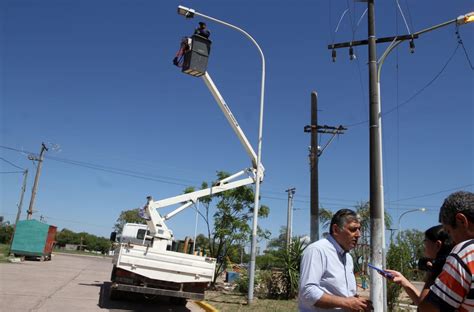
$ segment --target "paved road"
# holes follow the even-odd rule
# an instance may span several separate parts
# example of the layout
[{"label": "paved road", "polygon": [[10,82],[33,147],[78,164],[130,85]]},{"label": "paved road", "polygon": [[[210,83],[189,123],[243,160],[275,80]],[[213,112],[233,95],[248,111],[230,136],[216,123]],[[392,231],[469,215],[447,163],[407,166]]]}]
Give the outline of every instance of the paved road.
[{"label": "paved road", "polygon": [[54,254],[52,261],[41,262],[37,261],[26,261],[19,263],[0,263],[0,311],[46,311],[50,312],[63,311],[172,311],[180,312],[191,311],[204,311],[190,300],[185,307],[174,305],[163,299],[147,299],[132,297],[119,301],[110,301],[108,297],[109,281],[112,266],[110,258]]}]

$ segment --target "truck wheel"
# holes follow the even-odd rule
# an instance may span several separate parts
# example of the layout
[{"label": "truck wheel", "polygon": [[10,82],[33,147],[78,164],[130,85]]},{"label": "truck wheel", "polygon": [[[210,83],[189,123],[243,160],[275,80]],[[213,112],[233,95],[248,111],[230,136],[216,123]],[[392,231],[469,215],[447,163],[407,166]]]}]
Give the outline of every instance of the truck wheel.
[{"label": "truck wheel", "polygon": [[187,304],[187,300],[186,298],[170,297],[170,302],[173,304],[181,306],[185,306]]},{"label": "truck wheel", "polygon": [[46,259],[44,255],[42,255],[41,257],[40,255],[39,261],[42,262],[46,260],[44,259]]},{"label": "truck wheel", "polygon": [[110,288],[109,293],[109,299],[112,300],[119,300],[121,297],[121,291],[114,289],[115,288]]}]

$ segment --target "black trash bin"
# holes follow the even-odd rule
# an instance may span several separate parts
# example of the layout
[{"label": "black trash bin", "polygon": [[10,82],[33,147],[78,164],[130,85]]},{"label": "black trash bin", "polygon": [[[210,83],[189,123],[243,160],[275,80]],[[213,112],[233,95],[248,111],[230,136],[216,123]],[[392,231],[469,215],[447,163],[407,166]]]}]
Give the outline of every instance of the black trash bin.
[{"label": "black trash bin", "polygon": [[182,71],[187,74],[198,77],[204,75],[207,69],[208,59],[210,52],[211,41],[210,40],[199,35],[194,35],[190,38],[192,38],[191,49],[185,53],[183,62]]}]

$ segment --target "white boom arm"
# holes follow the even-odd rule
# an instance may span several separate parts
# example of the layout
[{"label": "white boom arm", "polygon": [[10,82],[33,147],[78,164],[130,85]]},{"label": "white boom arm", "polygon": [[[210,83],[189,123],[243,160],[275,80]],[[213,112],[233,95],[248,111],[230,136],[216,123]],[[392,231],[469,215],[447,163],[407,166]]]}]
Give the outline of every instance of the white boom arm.
[{"label": "white boom arm", "polygon": [[[167,239],[171,239],[171,233],[164,222],[195,203],[201,198],[246,185],[256,183],[257,158],[256,154],[234,116],[220,93],[207,72],[202,77],[207,86],[224,114],[230,125],[238,137],[250,157],[253,167],[245,169],[217,182],[217,184],[209,188],[164,199],[156,201],[149,197],[147,203],[144,208],[146,213],[149,217],[147,223],[152,234],[156,237]],[[157,209],[181,203],[183,205],[162,217],[157,210]],[[261,169],[260,181],[263,180],[264,167],[260,163]],[[246,178],[236,179],[245,174],[249,175]]]},{"label": "white boom arm", "polygon": [[228,121],[244,147],[246,151],[249,155],[251,159],[254,168],[256,169],[257,165],[257,158],[256,154],[245,135],[239,125],[222,96],[219,92],[208,73],[207,72],[202,76],[201,76],[218,104]]}]

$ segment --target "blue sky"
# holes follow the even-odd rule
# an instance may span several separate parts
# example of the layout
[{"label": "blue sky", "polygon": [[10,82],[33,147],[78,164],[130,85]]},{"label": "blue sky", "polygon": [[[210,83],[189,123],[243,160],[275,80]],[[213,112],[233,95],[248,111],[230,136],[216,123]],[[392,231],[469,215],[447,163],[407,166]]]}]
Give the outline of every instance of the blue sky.
[{"label": "blue sky", "polygon": [[[236,172],[251,165],[249,159],[201,79],[182,74],[171,62],[182,36],[191,34],[200,18],[186,20],[175,13],[179,3],[234,24],[248,31],[262,47],[267,61],[267,73],[262,160],[266,170],[261,203],[270,206],[271,214],[259,224],[277,236],[280,226],[286,225],[287,199],[285,189],[295,187],[294,235],[309,235],[309,183],[308,146],[311,138],[302,128],[310,122],[310,94],[313,90],[319,93],[319,124],[348,126],[346,133],[335,139],[319,159],[321,205],[332,210],[353,206],[369,198],[369,135],[367,123],[350,126],[368,120],[368,88],[367,47],[356,47],[357,60],[350,62],[347,50],[338,50],[337,63],[332,63],[328,43],[367,38],[366,16],[356,25],[367,5],[363,3],[339,0],[325,1],[111,1],[7,0],[0,3],[1,36],[0,62],[1,140],[0,157],[30,171],[22,218],[26,217],[35,168],[27,158],[29,152],[38,153],[42,142],[58,144],[60,149],[47,151],[39,186],[34,217],[44,216],[49,223],[76,231],[86,231],[107,237],[121,210],[143,206],[147,195],[160,199],[180,194],[186,186],[199,186],[201,181],[213,181],[217,170]],[[392,111],[383,117],[383,143],[385,206],[396,222],[403,211],[424,207],[429,210],[424,213],[412,213],[403,217],[402,227],[423,230],[437,222],[437,213],[444,197],[456,189],[474,190],[474,76],[468,60],[474,61],[474,23],[459,28],[464,47],[459,45],[453,25],[425,34],[416,41],[416,53],[410,54],[407,42],[391,54],[383,66],[381,90],[383,112]],[[208,71],[256,150],[257,139],[261,65],[257,49],[242,34],[219,24],[207,22],[213,43]],[[418,31],[474,10],[471,0],[454,1],[399,0],[410,31]],[[408,33],[395,1],[376,1],[376,35],[382,37]],[[22,175],[1,173],[0,211],[9,221],[15,218],[22,180]],[[167,222],[178,238],[193,234],[195,213],[189,209]],[[130,176],[85,167],[83,163],[128,170]],[[0,172],[17,171],[5,161],[0,161]],[[349,7],[336,34],[335,29],[341,14]],[[146,173],[151,179],[132,177],[137,173]],[[379,57],[387,45],[378,45],[377,50]],[[198,232],[206,232],[201,221]],[[26,151],[21,153],[3,147]],[[330,137],[322,136],[323,143]]]}]

